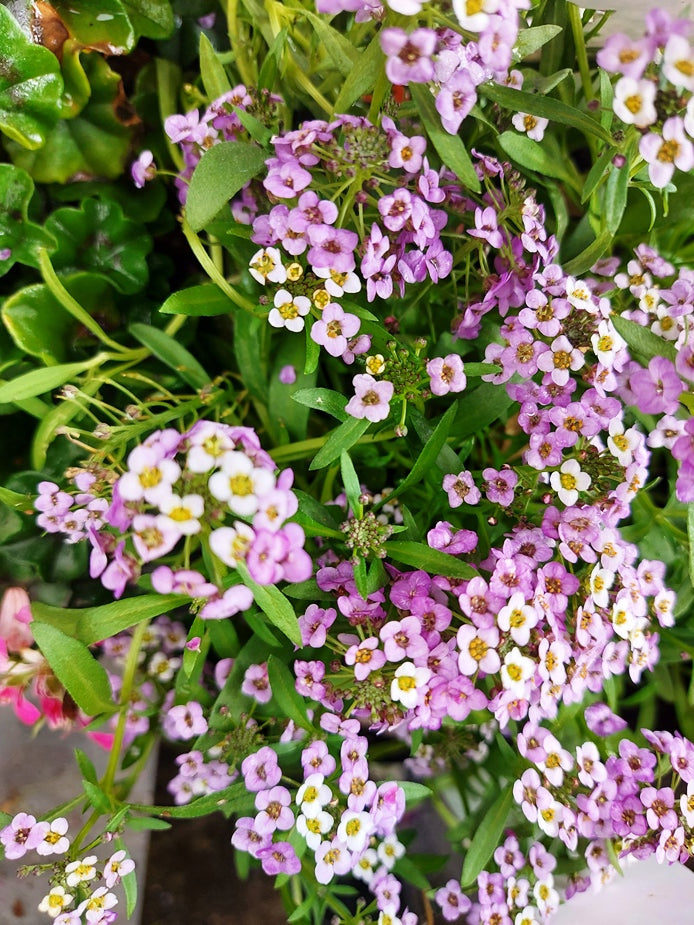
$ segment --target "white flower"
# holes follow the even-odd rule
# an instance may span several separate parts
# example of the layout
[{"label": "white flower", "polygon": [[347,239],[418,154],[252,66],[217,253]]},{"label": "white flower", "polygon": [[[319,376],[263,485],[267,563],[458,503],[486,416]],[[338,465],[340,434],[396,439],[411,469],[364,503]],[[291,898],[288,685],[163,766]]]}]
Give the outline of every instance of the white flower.
[{"label": "white flower", "polygon": [[316,818],[323,810],[324,806],[328,804],[332,798],[332,794],[330,788],[324,784],[324,776],[319,773],[314,773],[308,777],[297,793],[296,802],[300,807],[303,814],[307,819]]},{"label": "white flower", "polygon": [[97,858],[96,856],[90,856],[80,860],[72,862],[66,865],[65,871],[67,875],[66,880],[68,886],[73,887],[77,886],[82,883],[90,881],[95,878],[97,873],[95,865]]},{"label": "white flower", "polygon": [[591,343],[598,361],[607,367],[612,367],[614,363],[616,355],[627,347],[626,343],[616,330],[611,322],[605,320],[599,323],[597,332],[591,336]]},{"label": "white flower", "polygon": [[504,663],[501,667],[500,673],[503,687],[521,697],[527,693],[527,684],[534,676],[536,665],[532,659],[522,655],[517,646],[504,656]]},{"label": "white flower", "polygon": [[565,506],[572,506],[576,504],[580,492],[587,490],[591,483],[591,479],[589,475],[581,470],[578,461],[571,458],[563,463],[558,472],[553,472],[550,477],[551,487],[556,491],[559,498]]},{"label": "white flower", "polygon": [[541,141],[548,123],[548,119],[521,112],[515,114],[512,119],[512,123],[518,131],[526,133],[528,137],[536,141]]},{"label": "white flower", "polygon": [[346,272],[338,272],[334,270],[326,268],[314,268],[314,274],[319,278],[326,280],[324,287],[331,297],[338,298],[346,293],[351,294],[360,291],[361,287],[361,282],[357,274],[352,271]]},{"label": "white flower", "polygon": [[311,306],[310,300],[304,296],[292,296],[286,289],[279,289],[275,295],[274,300],[274,308],[269,311],[268,322],[274,327],[279,328],[284,327],[295,333],[301,331],[304,327],[304,321],[303,317],[309,313]]},{"label": "white flower", "polygon": [[368,812],[358,812],[351,810],[347,810],[343,814],[337,830],[337,838],[346,845],[351,851],[360,852],[366,845],[374,826],[372,819]]},{"label": "white flower", "polygon": [[405,854],[405,847],[400,843],[395,835],[392,834],[385,837],[381,843],[377,846],[377,857],[386,869],[391,870],[397,860]]},{"label": "white flower", "polygon": [[663,53],[662,72],[675,86],[684,88],[690,91],[694,91],[694,55],[687,39],[680,35],[674,34],[669,37]]},{"label": "white flower", "polygon": [[391,684],[391,697],[393,701],[400,702],[405,709],[414,709],[419,701],[420,691],[427,683],[431,676],[431,670],[425,667],[416,667],[412,662],[406,662],[399,666],[395,673],[395,677]]},{"label": "white flower", "polygon": [[296,824],[296,828],[305,840],[309,848],[315,852],[320,845],[323,839],[323,835],[327,834],[332,829],[334,822],[333,818],[327,811],[320,809],[315,816],[308,816],[301,814],[297,817]]},{"label": "white flower", "polygon": [[171,487],[180,475],[180,468],[176,462],[170,459],[162,458],[155,448],[144,445],[136,448],[128,455],[128,470],[120,478],[117,483],[120,496],[125,501],[136,501],[145,500],[152,504],[158,504],[160,500],[171,494]]},{"label": "white flower", "polygon": [[215,555],[223,562],[231,568],[235,568],[239,562],[244,561],[252,543],[255,538],[255,533],[252,528],[236,520],[233,527],[222,527],[211,532],[209,539],[209,545]]},{"label": "white flower", "polygon": [[249,266],[249,273],[259,282],[264,285],[267,282],[271,282],[281,284],[285,282],[287,277],[285,268],[283,264],[280,251],[276,248],[272,247],[268,247],[260,250],[255,253],[251,259]]},{"label": "white flower", "polygon": [[55,918],[73,901],[73,896],[66,893],[62,886],[58,886],[51,889],[49,893],[42,899],[38,907],[39,911],[47,913],[50,918]]},{"label": "white flower", "polygon": [[499,612],[497,619],[497,624],[504,632],[509,632],[514,641],[520,645],[528,644],[531,629],[538,623],[539,616],[534,606],[528,605],[522,592],[515,592],[504,607]]},{"label": "white flower", "polygon": [[614,572],[596,565],[591,572],[590,581],[590,587],[591,595],[597,607],[607,607],[609,602],[609,596],[608,592],[614,581]]},{"label": "white flower", "polygon": [[240,451],[232,451],[224,454],[221,460],[221,470],[213,473],[208,482],[209,490],[216,499],[226,502],[233,513],[243,517],[251,517],[258,509],[258,498],[268,494],[275,486],[275,476],[270,470],[255,466],[250,458]]},{"label": "white flower", "polygon": [[107,888],[113,887],[120,879],[133,871],[135,867],[135,862],[131,859],[127,858],[125,850],[121,849],[113,854],[106,864],[103,871],[105,883]]},{"label": "white flower", "polygon": [[623,424],[619,419],[613,419],[610,423],[608,428],[609,436],[607,440],[607,444],[610,451],[617,459],[621,466],[629,466],[633,460],[634,450],[640,445],[639,434],[633,427],[625,431]]},{"label": "white flower", "polygon": [[58,817],[50,823],[50,827],[43,840],[36,848],[38,854],[44,856],[63,853],[68,850],[70,843],[66,835],[68,828],[68,821],[63,817]]},{"label": "white flower", "polygon": [[352,874],[355,878],[359,879],[368,884],[373,880],[376,868],[379,863],[379,856],[374,849],[368,848],[362,854],[352,870]]},{"label": "white flower", "polygon": [[453,0],[453,8],[456,16],[460,24],[463,28],[471,31],[480,32],[486,29],[489,22],[490,14],[496,13],[500,5],[500,0]]},{"label": "white flower", "polygon": [[166,520],[172,528],[177,530],[184,535],[192,535],[200,532],[201,526],[199,520],[204,511],[204,501],[201,495],[192,494],[181,497],[173,493],[160,501],[160,509]]},{"label": "white flower", "polygon": [[657,113],[654,105],[657,87],[653,81],[643,79],[637,80],[631,77],[622,77],[617,83],[614,90],[613,109],[616,115],[627,124],[633,124],[640,128],[644,128],[657,122]]}]

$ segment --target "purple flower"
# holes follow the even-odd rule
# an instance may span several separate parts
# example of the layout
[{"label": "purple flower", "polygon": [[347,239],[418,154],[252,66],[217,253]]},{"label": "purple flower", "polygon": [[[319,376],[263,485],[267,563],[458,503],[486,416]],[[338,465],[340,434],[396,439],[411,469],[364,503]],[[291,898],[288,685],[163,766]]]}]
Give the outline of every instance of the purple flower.
[{"label": "purple flower", "polygon": [[685,386],[680,379],[671,361],[664,357],[656,356],[651,359],[647,369],[639,369],[630,378],[630,387],[636,398],[636,403],[640,411],[651,414],[659,414],[663,413],[672,414],[676,412],[679,406],[679,397]]},{"label": "purple flower", "polygon": [[207,731],[208,723],[204,716],[201,704],[195,701],[174,706],[164,713],[163,722],[163,730],[170,738],[185,740],[197,737]]},{"label": "purple flower", "polygon": [[13,860],[22,857],[27,851],[36,849],[43,840],[46,833],[50,828],[49,823],[37,823],[34,816],[24,813],[18,813],[0,832],[0,838],[5,850],[5,858]]},{"label": "purple flower", "polygon": [[605,703],[598,702],[590,705],[585,710],[584,714],[587,726],[594,733],[604,737],[627,728],[628,724],[625,720],[613,713]]},{"label": "purple flower", "polygon": [[283,841],[274,843],[258,850],[257,857],[261,860],[263,871],[270,876],[274,876],[278,874],[286,874],[293,875],[299,873],[301,869],[301,862],[291,844]]},{"label": "purple flower", "polygon": [[445,130],[450,134],[456,135],[463,121],[477,101],[476,85],[466,70],[461,68],[456,71],[441,87],[437,95],[435,104],[441,118],[441,122]]},{"label": "purple flower", "polygon": [[352,378],[356,394],[348,402],[345,409],[353,418],[365,418],[372,422],[378,422],[383,420],[388,416],[390,409],[389,403],[393,396],[394,390],[393,383],[386,381],[378,381],[369,374],[359,374]]},{"label": "purple flower", "polygon": [[464,502],[471,505],[477,504],[481,498],[481,494],[474,482],[472,475],[469,471],[462,471],[457,475],[449,474],[444,476],[442,487],[448,494],[449,503],[452,508],[457,508]]},{"label": "purple flower", "polygon": [[354,253],[359,242],[358,235],[348,230],[336,228],[324,224],[322,225],[309,225],[306,232],[310,247],[307,258],[312,268],[323,269],[327,268],[340,273],[347,273],[355,269],[355,262]]},{"label": "purple flower", "polygon": [[300,165],[298,161],[293,159],[281,163],[277,161],[270,169],[267,176],[262,182],[266,190],[279,198],[293,198],[310,184],[312,179],[311,174]]},{"label": "purple flower", "polygon": [[455,921],[470,910],[472,905],[471,900],[463,894],[459,883],[456,879],[452,879],[447,882],[445,887],[438,890],[435,896],[436,901],[441,909],[444,918],[448,921]]},{"label": "purple flower", "polygon": [[146,182],[155,178],[157,173],[157,169],[154,163],[153,153],[149,150],[143,150],[131,166],[131,176],[135,186],[139,189],[143,188]]},{"label": "purple flower", "polygon": [[436,32],[429,29],[419,28],[408,34],[400,28],[386,28],[381,31],[380,36],[381,48],[387,57],[386,74],[391,84],[404,85],[410,83],[426,83],[434,78],[434,67],[431,58],[435,51],[437,40]]},{"label": "purple flower", "polygon": [[503,507],[507,507],[513,502],[514,496],[514,489],[518,482],[518,476],[514,470],[508,469],[496,470],[492,468],[485,468],[482,474],[485,480],[484,490],[489,501],[493,503],[497,503]]},{"label": "purple flower", "polygon": [[466,386],[466,378],[462,360],[458,354],[449,354],[444,358],[436,357],[429,361],[426,366],[427,372],[430,377],[430,388],[433,394],[440,396],[453,392],[462,392]]},{"label": "purple flower", "polygon": [[278,762],[276,753],[268,746],[263,746],[256,752],[246,757],[242,763],[241,768],[247,790],[256,792],[275,787],[280,781],[282,774]]},{"label": "purple flower", "polygon": [[323,311],[321,318],[312,325],[310,336],[315,342],[324,347],[329,354],[334,357],[340,356],[347,350],[348,340],[357,334],[361,323],[357,316],[346,312],[337,303],[329,303]]}]

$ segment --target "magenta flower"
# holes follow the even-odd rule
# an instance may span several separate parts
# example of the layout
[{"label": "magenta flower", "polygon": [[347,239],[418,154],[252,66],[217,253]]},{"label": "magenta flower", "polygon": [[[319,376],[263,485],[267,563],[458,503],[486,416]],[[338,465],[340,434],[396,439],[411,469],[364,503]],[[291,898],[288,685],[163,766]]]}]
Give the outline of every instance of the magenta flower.
[{"label": "magenta flower", "polygon": [[393,383],[386,381],[378,381],[369,374],[358,374],[353,379],[353,385],[356,393],[347,404],[345,410],[354,418],[365,418],[372,422],[378,422],[383,420],[388,416],[390,409],[389,403],[393,396],[394,390]]}]

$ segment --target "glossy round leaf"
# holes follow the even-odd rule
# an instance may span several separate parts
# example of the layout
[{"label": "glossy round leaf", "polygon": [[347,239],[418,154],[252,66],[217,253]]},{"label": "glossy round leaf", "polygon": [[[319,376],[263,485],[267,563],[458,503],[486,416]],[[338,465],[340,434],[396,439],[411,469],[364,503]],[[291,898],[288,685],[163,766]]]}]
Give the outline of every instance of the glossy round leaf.
[{"label": "glossy round leaf", "polygon": [[2,276],[17,262],[38,267],[37,250],[42,247],[52,250],[55,246],[55,242],[51,235],[40,226],[28,220],[27,209],[34,190],[34,184],[26,172],[9,164],[0,164],[0,276]]},{"label": "glossy round leaf", "polygon": [[47,49],[30,41],[20,29],[15,19],[4,6],[0,4],[0,130],[17,143],[27,149],[37,149],[45,143],[47,136],[57,121],[59,114],[58,104],[63,90],[63,82],[57,58]]},{"label": "glossy round leaf", "polygon": [[51,258],[56,271],[88,270],[104,274],[119,291],[130,294],[140,291],[148,281],[147,254],[151,251],[152,240],[139,224],[124,217],[119,204],[109,200],[86,199],[79,208],[65,208],[57,210],[46,220],[46,226],[55,236],[59,246]]},{"label": "glossy round leaf", "polygon": [[117,109],[120,93],[120,78],[100,55],[84,55],[83,67],[91,85],[91,98],[76,118],[60,120],[52,130],[46,133],[45,147],[30,151],[13,142],[8,142],[7,149],[13,162],[26,170],[39,183],[65,183],[74,179],[83,180],[97,178],[114,179],[122,173],[130,148],[131,130],[118,119]]},{"label": "glossy round leaf", "polygon": [[59,14],[69,33],[85,48],[111,55],[121,55],[132,49],[136,37],[132,25],[120,0],[81,0],[78,5],[71,0],[52,0],[52,5]]}]

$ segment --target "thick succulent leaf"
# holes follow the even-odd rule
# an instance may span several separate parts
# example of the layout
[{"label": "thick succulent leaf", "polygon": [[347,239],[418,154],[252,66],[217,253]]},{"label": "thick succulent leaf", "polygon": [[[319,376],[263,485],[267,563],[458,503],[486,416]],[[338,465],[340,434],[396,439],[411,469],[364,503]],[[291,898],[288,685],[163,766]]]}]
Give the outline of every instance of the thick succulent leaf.
[{"label": "thick succulent leaf", "polygon": [[118,290],[126,294],[131,294],[142,289],[147,284],[148,272],[146,258],[152,247],[151,237],[143,231],[141,225],[124,217],[121,207],[115,202],[108,200],[86,199],[79,208],[64,208],[56,211],[46,220],[46,227],[56,238],[58,246],[52,258],[53,267],[59,271],[88,270],[104,274]]},{"label": "thick succulent leaf", "polygon": [[55,246],[55,242],[51,235],[40,226],[30,221],[27,215],[27,209],[34,190],[34,184],[26,172],[9,164],[0,164],[0,276],[4,275],[16,262],[36,267],[38,266],[37,250],[42,247],[52,250]]},{"label": "thick succulent leaf", "polygon": [[59,15],[68,31],[79,43],[83,48],[109,55],[123,55],[133,47],[135,39],[133,26],[120,0],[80,0],[79,5],[72,0],[52,0],[52,6]]},{"label": "thick succulent leaf", "polygon": [[91,98],[76,118],[61,120],[46,134],[46,146],[37,150],[27,150],[14,142],[8,142],[7,149],[13,162],[26,170],[39,183],[65,183],[73,179],[86,180],[96,178],[114,179],[121,174],[130,148],[130,128],[119,119],[119,106],[122,99],[121,80],[100,55],[84,55],[83,65],[91,87]]},{"label": "thick succulent leaf", "polygon": [[63,90],[63,82],[58,61],[48,49],[33,43],[25,36],[15,19],[5,7],[0,4],[0,130],[19,145],[29,149],[37,149],[45,143],[47,136],[57,121],[59,114],[58,104]]}]

